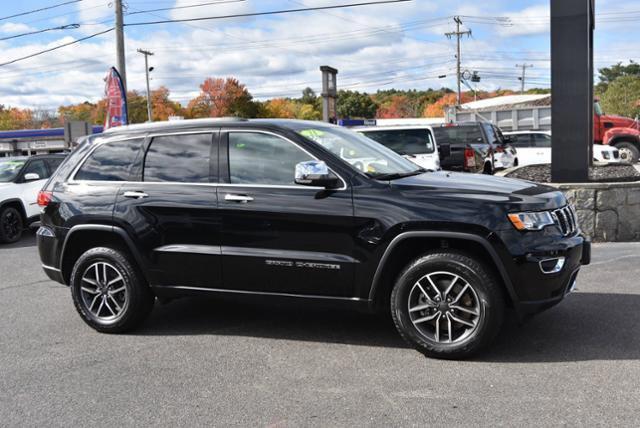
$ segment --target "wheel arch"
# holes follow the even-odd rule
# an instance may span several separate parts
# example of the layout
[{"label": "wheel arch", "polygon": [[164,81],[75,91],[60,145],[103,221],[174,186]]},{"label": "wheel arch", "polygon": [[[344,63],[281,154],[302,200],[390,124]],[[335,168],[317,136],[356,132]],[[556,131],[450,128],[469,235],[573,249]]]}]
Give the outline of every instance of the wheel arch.
[{"label": "wheel arch", "polygon": [[0,204],[0,211],[6,207],[10,206],[16,208],[20,213],[22,217],[23,222],[26,226],[27,220],[26,210],[22,200],[18,198],[13,198],[2,201]]},{"label": "wheel arch", "polygon": [[439,249],[453,249],[473,255],[484,261],[497,277],[504,290],[507,301],[518,311],[519,305],[513,284],[500,257],[490,242],[484,237],[471,233],[439,231],[413,231],[399,234],[390,242],[381,258],[373,278],[372,284],[369,295],[370,310],[378,311],[386,306],[392,288],[395,280],[400,271],[411,261],[430,250]]},{"label": "wheel arch", "polygon": [[93,224],[87,225],[79,225],[72,227],[66,235],[63,243],[60,255],[60,270],[65,283],[69,285],[71,272],[76,261],[83,253],[89,249],[101,246],[105,246],[122,250],[132,255],[142,276],[147,280],[142,257],[136,248],[132,240],[125,230],[117,226]]}]

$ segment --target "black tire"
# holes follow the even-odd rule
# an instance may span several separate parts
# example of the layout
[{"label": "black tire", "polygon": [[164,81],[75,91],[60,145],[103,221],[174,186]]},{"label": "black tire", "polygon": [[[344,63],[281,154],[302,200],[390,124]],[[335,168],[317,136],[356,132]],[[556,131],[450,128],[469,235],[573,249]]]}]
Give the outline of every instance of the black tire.
[{"label": "black tire", "polygon": [[[490,270],[481,262],[466,254],[450,250],[436,250],[424,255],[408,265],[398,278],[391,294],[390,304],[391,314],[395,325],[403,339],[413,347],[429,357],[448,359],[460,359],[468,357],[479,351],[493,341],[500,330],[503,321],[505,304],[502,289]],[[451,307],[442,298],[439,307],[426,309],[426,311],[410,313],[411,299],[417,294],[422,298],[423,294],[417,287],[417,282],[422,282],[428,274],[438,288],[443,283],[444,272],[462,278],[447,284],[456,283],[451,289],[451,293],[456,291],[471,303],[465,309],[478,312],[477,316],[467,314],[456,308],[463,305],[453,302]],[[440,320],[449,322],[453,317],[469,322],[473,327],[451,321],[452,330],[448,330],[448,323],[443,327],[447,331],[442,333],[443,340],[438,341],[428,335],[427,329],[431,328],[435,331],[435,324],[443,325]],[[414,324],[422,319],[431,317],[435,314],[440,314],[432,325],[432,321]],[[450,344],[443,339],[445,335],[454,339]],[[465,282],[471,287],[464,292]]]},{"label": "black tire", "polygon": [[0,209],[0,243],[15,243],[21,239],[24,228],[24,223],[23,218],[19,210],[11,206]]},{"label": "black tire", "polygon": [[[82,319],[92,328],[102,333],[121,333],[129,331],[137,327],[147,318],[153,307],[155,298],[140,272],[129,260],[126,253],[108,247],[97,247],[87,251],[79,257],[74,266],[71,276],[71,292],[74,304]],[[102,286],[116,279],[118,274],[123,278],[111,286],[111,291],[86,281],[102,282]],[[94,270],[98,269],[92,279],[90,270]],[[98,275],[105,272],[101,268],[106,270],[106,274],[102,275],[103,281]],[[87,289],[93,291],[94,287],[98,293],[89,293]],[[97,308],[94,303],[102,309],[97,309],[97,314],[93,312]],[[115,294],[115,290],[124,289]],[[109,310],[113,315],[109,316]],[[103,306],[98,305],[103,302]]]},{"label": "black tire", "polygon": [[[637,163],[640,159],[640,150],[637,145],[631,142],[623,141],[615,144],[614,147],[620,151],[620,156],[621,160],[627,161],[633,163]],[[622,157],[625,155],[626,159]]]}]

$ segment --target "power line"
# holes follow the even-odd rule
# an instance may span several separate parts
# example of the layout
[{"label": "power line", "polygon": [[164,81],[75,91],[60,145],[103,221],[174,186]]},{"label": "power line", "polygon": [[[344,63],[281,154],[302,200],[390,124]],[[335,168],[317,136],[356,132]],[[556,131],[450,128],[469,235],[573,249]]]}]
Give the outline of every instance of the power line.
[{"label": "power line", "polygon": [[472,30],[461,31],[460,28],[462,24],[460,17],[456,16],[454,20],[456,24],[456,31],[452,32],[445,33],[445,36],[450,39],[455,35],[457,42],[457,53],[456,57],[457,61],[457,101],[456,105],[459,106],[461,102],[461,40],[462,36],[467,35],[469,38],[472,34]]},{"label": "power line", "polygon": [[[157,21],[137,22],[125,24],[127,26],[131,26],[152,25],[170,23],[190,22],[197,21],[209,20],[226,19],[244,17],[261,16],[294,13],[312,11],[347,8],[380,4],[399,3],[412,1],[414,0],[381,0],[379,1],[372,1],[357,3],[337,5],[300,8],[279,10],[262,12],[258,12],[239,14],[232,14],[228,15],[178,19],[169,19]],[[146,13],[149,11],[141,11],[141,13]]]},{"label": "power line", "polygon": [[113,27],[106,30],[96,33],[90,35],[79,39],[74,40],[70,42],[55,46],[51,48],[37,52],[33,53],[29,55],[18,58],[2,63],[0,63],[0,67],[15,63],[21,61],[46,53],[68,46],[102,35],[114,30]]},{"label": "power line", "polygon": [[23,16],[39,12],[56,8],[66,5],[76,3],[83,1],[84,0],[70,0],[72,1],[68,1],[50,6],[32,10],[8,16],[2,17],[0,17],[0,21],[1,21],[21,16]]},{"label": "power line", "polygon": [[205,3],[195,4],[182,6],[170,7],[154,9],[138,11],[134,12],[130,12],[126,14],[127,16],[145,13],[162,11],[186,9],[219,4],[234,3],[243,2],[247,0],[219,0]]},{"label": "power line", "polygon": [[66,25],[38,30],[19,34],[0,38],[0,41],[2,41],[33,35],[51,31],[60,30],[76,29],[81,26],[78,24],[70,24]]},{"label": "power line", "polygon": [[528,68],[532,68],[534,64],[528,64],[524,63],[522,64],[516,64],[517,69],[518,68],[522,68],[522,76],[520,77],[521,83],[521,94],[524,94],[525,89],[526,69]]}]

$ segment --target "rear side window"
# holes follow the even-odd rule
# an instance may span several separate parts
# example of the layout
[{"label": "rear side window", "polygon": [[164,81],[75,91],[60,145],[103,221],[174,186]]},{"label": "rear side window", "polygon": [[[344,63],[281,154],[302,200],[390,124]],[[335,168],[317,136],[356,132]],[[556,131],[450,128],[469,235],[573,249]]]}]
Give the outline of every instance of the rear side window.
[{"label": "rear side window", "polygon": [[131,167],[137,156],[144,139],[130,139],[132,140],[114,141],[103,144],[94,150],[75,175],[75,180],[106,181],[125,181],[129,180]]},{"label": "rear side window", "polygon": [[143,180],[147,182],[171,182],[194,183],[210,183],[210,169],[212,138],[212,134],[208,133],[201,134],[180,134],[156,137],[152,141],[145,157],[143,176]]},{"label": "rear side window", "polygon": [[229,136],[229,167],[231,184],[293,185],[295,185],[295,165],[300,162],[314,160],[311,156],[292,143],[283,139],[269,134],[255,133],[231,132]]},{"label": "rear side window", "polygon": [[551,138],[549,135],[543,134],[534,134],[532,136],[535,143],[535,147],[546,148],[550,148],[551,146]]},{"label": "rear side window", "polygon": [[413,155],[429,153],[434,153],[435,149],[431,132],[427,129],[398,129],[394,130],[384,130],[363,132],[364,135],[382,144],[388,148],[402,155],[409,154]]},{"label": "rear side window", "polygon": [[484,142],[481,130],[478,125],[470,126],[447,126],[438,128],[434,128],[434,132],[436,141],[439,145],[444,143],[451,144],[463,144],[480,143]]}]

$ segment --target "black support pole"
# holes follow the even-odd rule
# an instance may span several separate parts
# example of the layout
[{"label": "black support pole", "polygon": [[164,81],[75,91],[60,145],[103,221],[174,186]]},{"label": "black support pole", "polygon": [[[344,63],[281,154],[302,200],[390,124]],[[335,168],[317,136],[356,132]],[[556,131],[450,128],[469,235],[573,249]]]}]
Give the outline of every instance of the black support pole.
[{"label": "black support pole", "polygon": [[551,172],[553,182],[588,182],[588,169],[592,161],[593,127],[593,44],[594,18],[594,0],[551,0],[551,55],[552,93],[552,159]]}]

